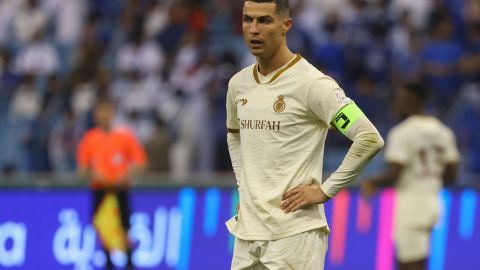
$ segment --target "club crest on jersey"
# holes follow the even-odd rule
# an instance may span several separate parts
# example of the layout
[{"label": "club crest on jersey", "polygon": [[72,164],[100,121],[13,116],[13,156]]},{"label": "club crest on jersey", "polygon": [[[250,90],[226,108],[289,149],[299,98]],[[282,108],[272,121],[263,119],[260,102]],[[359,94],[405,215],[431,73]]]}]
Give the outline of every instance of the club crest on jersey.
[{"label": "club crest on jersey", "polygon": [[273,108],[275,112],[279,113],[284,111],[286,107],[286,104],[284,100],[284,96],[283,95],[279,95],[278,98],[278,100],[274,102]]}]

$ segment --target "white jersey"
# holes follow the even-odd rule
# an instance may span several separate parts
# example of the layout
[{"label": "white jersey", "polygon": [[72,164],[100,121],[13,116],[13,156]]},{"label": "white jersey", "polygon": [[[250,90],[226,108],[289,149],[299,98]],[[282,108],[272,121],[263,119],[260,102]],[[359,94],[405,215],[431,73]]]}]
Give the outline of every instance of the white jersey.
[{"label": "white jersey", "polygon": [[433,226],[437,222],[440,211],[439,192],[442,186],[442,177],[446,164],[457,162],[459,158],[454,136],[451,130],[434,117],[428,116],[412,116],[393,128],[388,135],[385,156],[387,161],[405,165],[395,187],[397,192],[396,209],[396,224],[403,226],[423,227]]},{"label": "white jersey", "polygon": [[242,240],[274,240],[294,235],[309,230],[323,227],[328,228],[322,203],[287,214],[280,209],[283,194],[297,186],[322,180],[322,166],[325,140],[331,122],[339,110],[352,101],[345,96],[343,91],[334,80],[319,71],[298,55],[294,59],[279,69],[266,76],[259,75],[256,65],[249,66],[238,73],[230,80],[227,98],[227,127],[231,130],[239,130],[242,166],[239,178],[240,211],[238,215],[227,222],[227,226],[231,233]]}]

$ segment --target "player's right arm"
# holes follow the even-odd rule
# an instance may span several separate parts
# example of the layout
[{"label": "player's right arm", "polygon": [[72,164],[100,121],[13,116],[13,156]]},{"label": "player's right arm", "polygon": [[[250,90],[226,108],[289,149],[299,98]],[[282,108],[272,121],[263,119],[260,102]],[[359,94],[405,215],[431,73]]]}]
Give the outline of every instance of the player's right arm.
[{"label": "player's right arm", "polygon": [[233,169],[236,179],[238,186],[240,183],[240,177],[242,165],[242,159],[240,143],[240,132],[238,122],[237,109],[237,105],[234,94],[234,91],[229,84],[227,95],[226,103],[227,123],[227,140],[228,148],[232,164]]},{"label": "player's right arm", "polygon": [[89,139],[90,137],[88,131],[82,138],[78,146],[77,151],[77,173],[80,178],[80,179],[84,180],[89,178],[90,176],[89,160],[90,152],[90,144],[91,144]]}]

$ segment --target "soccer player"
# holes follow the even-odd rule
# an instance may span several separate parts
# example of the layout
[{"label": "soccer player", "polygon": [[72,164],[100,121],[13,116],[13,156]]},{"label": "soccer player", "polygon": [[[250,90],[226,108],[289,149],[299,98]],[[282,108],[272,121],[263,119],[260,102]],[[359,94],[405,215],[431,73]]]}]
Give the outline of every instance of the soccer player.
[{"label": "soccer player", "polygon": [[[242,70],[232,77],[229,83],[227,97],[227,138],[232,165],[236,176],[240,198],[238,215],[227,221],[227,227],[235,237],[234,251],[231,269],[323,269],[329,231],[322,204],[333,197],[352,181],[383,145],[383,140],[376,129],[351,99],[347,98],[343,91],[335,81],[318,70],[299,55],[291,52],[286,43],[286,35],[292,26],[288,0],[245,0],[243,8],[243,35],[251,53],[256,57],[257,63]],[[333,126],[354,142],[340,166],[322,185],[322,168],[324,145],[328,129]]]},{"label": "soccer player", "polygon": [[442,178],[450,182],[455,180],[459,156],[454,136],[451,130],[434,117],[424,114],[423,107],[427,96],[425,88],[420,83],[407,83],[398,93],[396,103],[401,117],[406,119],[393,128],[388,135],[385,156],[389,168],[383,173],[364,182],[362,186],[363,193],[367,196],[371,196],[377,188],[394,184],[396,191],[396,202],[394,230],[397,260],[400,270],[417,270],[426,269],[426,262],[429,255],[430,236],[432,229],[437,222],[440,214],[440,203],[439,192],[442,186]]},{"label": "soccer player", "polygon": [[[115,110],[113,105],[110,101],[102,100],[95,105],[94,112],[96,127],[86,132],[80,142],[77,154],[77,159],[79,174],[81,178],[89,178],[93,196],[93,213],[95,213],[107,193],[113,193],[117,198],[119,205],[122,225],[126,234],[130,226],[129,220],[130,216],[130,210],[128,189],[132,179],[145,169],[146,161],[146,156],[144,150],[135,137],[132,132],[124,128],[116,128],[112,126],[112,122]],[[130,250],[127,246],[127,265],[128,269],[133,269]],[[107,263],[106,269],[113,269],[113,265],[107,250],[106,249]]]}]

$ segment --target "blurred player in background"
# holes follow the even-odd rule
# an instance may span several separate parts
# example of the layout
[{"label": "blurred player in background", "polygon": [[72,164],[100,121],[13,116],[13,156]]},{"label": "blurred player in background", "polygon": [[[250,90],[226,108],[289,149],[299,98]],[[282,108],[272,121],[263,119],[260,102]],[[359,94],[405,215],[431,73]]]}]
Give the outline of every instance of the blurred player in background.
[{"label": "blurred player in background", "polygon": [[442,179],[451,182],[456,178],[459,155],[453,133],[450,129],[433,116],[426,115],[422,110],[427,97],[426,88],[420,83],[408,83],[398,92],[396,103],[400,116],[406,119],[393,128],[388,135],[385,156],[388,166],[385,172],[368,180],[363,183],[362,190],[366,196],[371,196],[377,188],[394,184],[396,191],[396,206],[394,226],[397,259],[399,264],[399,270],[417,270],[426,269],[430,248],[430,237],[433,228],[438,221],[441,208],[439,194],[442,184]]},{"label": "blurred player in background", "polygon": [[[256,57],[257,63],[242,70],[230,80],[227,98],[227,110],[228,146],[239,190],[240,204],[238,215],[227,221],[227,227],[236,238],[231,269],[323,269],[329,231],[322,204],[335,195],[352,181],[366,164],[383,146],[383,141],[377,130],[334,80],[319,71],[299,55],[291,52],[286,43],[286,35],[292,26],[292,20],[289,16],[289,0],[246,0],[243,9],[243,30],[244,38],[252,54]],[[340,167],[321,185],[324,144],[328,129],[333,126],[354,142]]]},{"label": "blurred player in background", "polygon": [[[116,195],[119,204],[121,220],[125,233],[127,233],[130,226],[129,220],[130,214],[129,196],[128,191],[131,180],[144,170],[146,163],[146,158],[144,150],[135,137],[132,132],[124,128],[113,128],[112,123],[115,113],[114,105],[110,101],[102,100],[97,103],[94,109],[94,116],[96,127],[86,132],[81,140],[78,148],[77,159],[80,177],[90,179],[90,185],[92,189],[93,201],[93,213],[95,213],[106,194],[110,192]],[[127,251],[128,260],[127,265],[128,269],[133,269],[131,258],[131,252],[129,247]],[[113,269],[113,266],[109,252],[106,252],[107,258],[107,269]]]}]

